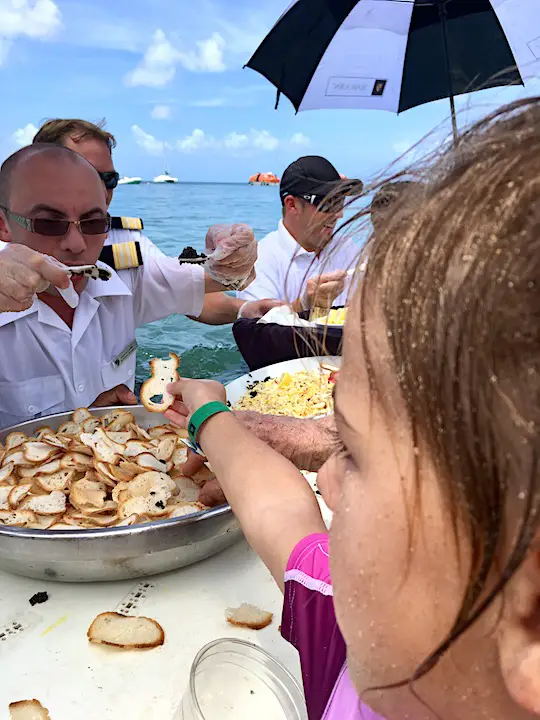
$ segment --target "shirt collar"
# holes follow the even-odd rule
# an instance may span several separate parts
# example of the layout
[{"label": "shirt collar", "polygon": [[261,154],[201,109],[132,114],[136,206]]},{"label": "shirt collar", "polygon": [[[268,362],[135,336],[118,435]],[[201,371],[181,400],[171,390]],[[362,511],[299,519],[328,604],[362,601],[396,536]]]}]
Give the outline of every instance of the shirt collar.
[{"label": "shirt collar", "polygon": [[285,226],[283,220],[281,219],[278,226],[278,232],[282,246],[296,259],[301,256],[313,256],[313,253],[306,250],[299,244]]},{"label": "shirt collar", "polygon": [[[97,261],[97,265],[106,269],[111,273],[111,278],[106,281],[95,279],[89,279],[87,286],[84,291],[84,293],[95,299],[103,297],[120,296],[132,296],[131,291],[121,279],[116,271],[101,261]],[[20,319],[38,312],[42,304],[36,296],[30,308],[20,312],[0,312],[0,327],[13,323]]]}]

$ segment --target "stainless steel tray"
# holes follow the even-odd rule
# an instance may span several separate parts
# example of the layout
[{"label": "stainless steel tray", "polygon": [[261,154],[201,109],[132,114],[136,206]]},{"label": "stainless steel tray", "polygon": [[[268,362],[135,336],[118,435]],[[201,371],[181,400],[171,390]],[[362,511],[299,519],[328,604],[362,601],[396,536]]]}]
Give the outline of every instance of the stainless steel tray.
[{"label": "stainless steel tray", "polygon": [[[55,531],[0,527],[0,569],[15,574],[38,579],[68,582],[116,581],[155,575],[187,566],[211,556],[230,546],[242,536],[236,519],[228,505],[184,517],[123,528]],[[46,425],[55,430],[70,417],[72,413],[63,413],[20,424],[15,427],[0,431],[0,441],[4,441],[8,433],[19,430],[30,436],[39,428]],[[140,426],[145,428],[166,423],[162,415],[148,412],[143,406],[126,406]],[[113,408],[94,408],[93,415],[102,416]]]}]

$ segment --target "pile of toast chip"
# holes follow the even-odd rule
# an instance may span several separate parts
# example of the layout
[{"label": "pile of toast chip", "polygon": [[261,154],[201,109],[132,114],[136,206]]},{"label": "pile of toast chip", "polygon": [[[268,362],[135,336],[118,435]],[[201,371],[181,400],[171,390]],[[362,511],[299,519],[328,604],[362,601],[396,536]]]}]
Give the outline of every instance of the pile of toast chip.
[{"label": "pile of toast chip", "polygon": [[146,430],[136,424],[133,414],[124,409],[112,410],[102,417],[95,416],[85,407],[74,411],[71,421],[64,423],[56,432],[48,427],[40,428],[31,439],[21,432],[12,432],[0,448],[0,525],[52,530],[85,529],[127,526],[188,515],[208,509],[197,501],[200,487],[212,474],[205,469],[193,479],[183,477],[181,470],[187,451],[181,439],[186,433],[171,425],[163,425]]}]

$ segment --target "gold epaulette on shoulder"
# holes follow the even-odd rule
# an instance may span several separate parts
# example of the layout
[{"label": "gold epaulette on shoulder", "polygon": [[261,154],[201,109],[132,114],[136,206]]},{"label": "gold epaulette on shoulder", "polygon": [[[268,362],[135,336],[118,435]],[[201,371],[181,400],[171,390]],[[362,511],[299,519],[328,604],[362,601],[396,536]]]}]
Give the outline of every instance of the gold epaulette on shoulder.
[{"label": "gold epaulette on shoulder", "polygon": [[111,229],[118,229],[140,231],[144,230],[144,225],[143,220],[139,218],[129,217],[111,217]]},{"label": "gold epaulette on shoulder", "polygon": [[100,260],[117,271],[122,270],[136,268],[143,265],[143,260],[139,242],[135,241],[121,243],[116,243],[104,247],[100,255]]}]

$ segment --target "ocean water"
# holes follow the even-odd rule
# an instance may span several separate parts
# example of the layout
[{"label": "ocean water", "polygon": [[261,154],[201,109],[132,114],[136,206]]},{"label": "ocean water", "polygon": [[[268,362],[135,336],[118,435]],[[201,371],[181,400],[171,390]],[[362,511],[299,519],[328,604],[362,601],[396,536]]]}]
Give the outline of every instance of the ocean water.
[{"label": "ocean water", "polygon": [[[116,189],[110,214],[143,218],[146,235],[166,254],[176,257],[187,244],[202,252],[207,229],[210,225],[223,222],[228,223],[242,222],[252,226],[258,240],[276,228],[281,214],[278,188],[232,184],[196,184],[181,183],[174,185],[143,184],[136,186],[121,186]],[[148,376],[148,360],[157,356],[166,356],[171,350],[182,356],[182,372],[185,376],[217,379],[226,383],[247,372],[247,368],[235,344],[230,326],[213,327],[198,323],[181,316],[176,315],[148,325],[138,330],[137,377],[138,384]]]}]

